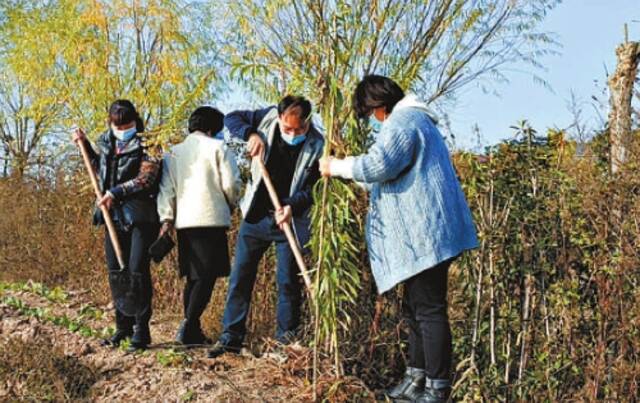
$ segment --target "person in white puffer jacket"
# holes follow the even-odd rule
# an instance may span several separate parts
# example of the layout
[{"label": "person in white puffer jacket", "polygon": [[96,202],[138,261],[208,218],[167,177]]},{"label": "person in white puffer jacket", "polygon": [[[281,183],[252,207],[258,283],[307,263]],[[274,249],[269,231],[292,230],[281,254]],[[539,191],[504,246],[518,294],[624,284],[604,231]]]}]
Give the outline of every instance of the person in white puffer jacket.
[{"label": "person in white puffer jacket", "polygon": [[186,277],[183,299],[184,305],[184,318],[177,332],[176,341],[187,345],[211,343],[201,329],[200,318],[210,299],[216,278],[228,275],[230,270],[227,236],[226,232],[230,225],[232,212],[238,201],[242,184],[239,171],[233,151],[226,146],[223,140],[214,137],[222,130],[224,116],[220,111],[208,106],[196,108],[189,119],[189,134],[183,142],[172,147],[164,157],[158,204],[158,211],[162,224],[161,235],[175,227],[177,234],[180,275]]}]

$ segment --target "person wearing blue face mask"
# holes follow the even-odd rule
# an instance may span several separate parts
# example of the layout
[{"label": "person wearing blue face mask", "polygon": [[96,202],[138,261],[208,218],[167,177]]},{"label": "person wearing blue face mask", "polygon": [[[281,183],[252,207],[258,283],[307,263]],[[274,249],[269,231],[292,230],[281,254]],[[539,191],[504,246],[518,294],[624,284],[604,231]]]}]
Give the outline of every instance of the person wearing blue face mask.
[{"label": "person wearing blue face mask", "polygon": [[133,126],[127,129],[119,130],[115,124],[112,128],[112,132],[115,138],[120,142],[125,143],[132,139],[135,135],[137,132],[137,127]]},{"label": "person wearing blue face mask", "polygon": [[373,132],[378,133],[380,132],[382,127],[383,121],[379,120],[378,119],[375,115],[376,114],[372,114],[369,118],[368,121],[369,125]]},{"label": "person wearing blue face mask", "polygon": [[[312,187],[319,178],[318,162],[323,150],[324,138],[311,122],[311,103],[303,97],[290,95],[283,98],[278,105],[254,111],[234,111],[225,116],[224,123],[233,137],[246,141],[249,155],[252,159],[250,180],[240,204],[243,217],[237,238],[234,261],[230,275],[226,304],[223,317],[223,331],[218,341],[208,355],[212,358],[228,352],[236,353],[240,351],[246,332],[246,321],[259,262],[270,245],[275,243],[277,260],[276,275],[278,290],[276,340],[284,344],[290,343],[295,337],[299,326],[302,291],[298,267],[285,235],[280,227],[286,222],[290,222],[300,245],[305,245],[310,239],[310,209],[313,201]],[[263,180],[258,159],[263,159],[283,208],[275,211]]]},{"label": "person wearing blue face mask", "polygon": [[452,341],[447,312],[447,279],[449,266],[462,252],[479,246],[475,226],[444,141],[427,106],[411,94],[406,94],[392,79],[370,74],[357,85],[353,98],[354,108],[360,119],[368,118],[373,129],[377,131],[375,141],[365,154],[338,159],[330,158],[320,160],[321,175],[328,177],[335,176],[353,180],[365,185],[369,191],[370,212],[366,226],[370,263],[379,294],[403,284],[405,314],[409,327],[409,364],[404,377],[397,386],[387,391],[387,397],[394,401],[410,401],[424,403],[445,403],[449,397],[451,386]]},{"label": "person wearing blue face mask", "polygon": [[[152,312],[152,289],[148,248],[155,241],[159,228],[159,219],[156,210],[156,200],[159,184],[160,162],[148,153],[140,135],[144,130],[144,124],[133,104],[127,100],[117,100],[111,105],[108,116],[109,128],[97,138],[95,150],[91,145],[82,129],[76,129],[72,135],[73,142],[85,142],[90,159],[97,173],[99,183],[104,195],[97,203],[108,208],[115,225],[118,238],[124,253],[128,269],[135,278],[139,278],[135,292],[140,294],[135,316],[127,316],[116,307],[115,312],[116,331],[112,337],[103,341],[103,345],[117,347],[126,339],[130,338],[130,350],[145,349],[151,342],[149,323]],[[109,273],[117,273],[120,269],[110,238],[105,236],[105,252]],[[94,224],[98,225],[105,224],[100,209],[96,209],[94,216]],[[108,278],[113,289],[112,276]]]}]

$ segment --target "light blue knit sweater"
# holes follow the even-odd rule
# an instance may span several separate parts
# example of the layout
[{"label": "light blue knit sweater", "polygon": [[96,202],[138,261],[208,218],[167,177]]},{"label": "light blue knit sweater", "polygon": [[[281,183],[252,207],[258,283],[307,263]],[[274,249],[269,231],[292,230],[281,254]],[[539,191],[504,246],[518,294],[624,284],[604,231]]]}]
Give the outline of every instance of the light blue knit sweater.
[{"label": "light blue knit sweater", "polygon": [[386,292],[397,284],[464,251],[479,246],[472,216],[457,178],[444,140],[425,109],[412,98],[405,98],[394,109],[383,125],[373,144],[366,154],[351,158],[350,175],[357,181],[370,185],[370,208],[366,225],[366,236],[372,270],[379,293]]}]

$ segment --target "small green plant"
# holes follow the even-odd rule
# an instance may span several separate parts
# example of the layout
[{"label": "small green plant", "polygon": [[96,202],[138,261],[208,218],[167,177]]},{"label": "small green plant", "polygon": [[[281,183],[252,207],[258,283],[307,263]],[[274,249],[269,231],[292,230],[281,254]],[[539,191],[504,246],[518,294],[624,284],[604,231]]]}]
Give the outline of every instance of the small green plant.
[{"label": "small green plant", "polygon": [[189,390],[186,391],[180,398],[181,401],[186,402],[192,401],[196,399],[197,395],[194,391],[189,389]]},{"label": "small green plant", "polygon": [[127,338],[120,342],[119,347],[118,347],[121,352],[126,352],[131,346],[131,339],[129,338]]},{"label": "small green plant", "polygon": [[68,298],[68,295],[59,287],[54,287],[53,289],[49,290],[50,291],[46,294],[46,298],[50,301],[55,302],[66,302]]},{"label": "small green plant", "polygon": [[112,326],[108,326],[99,330],[99,337],[104,339],[109,338],[115,333],[115,328]]},{"label": "small green plant", "polygon": [[81,318],[85,318],[95,320],[101,320],[105,317],[105,313],[103,310],[99,309],[87,304],[85,304],[80,308],[79,313],[79,317]]},{"label": "small green plant", "polygon": [[22,290],[23,291],[32,293],[42,297],[51,302],[56,303],[65,303],[68,299],[68,295],[61,288],[57,286],[53,288],[49,288],[41,283],[34,282],[30,280],[25,284],[23,285]]},{"label": "small green plant", "polygon": [[184,352],[173,349],[162,351],[158,351],[156,354],[156,359],[162,366],[167,367],[180,367],[189,364],[192,360],[190,356]]}]

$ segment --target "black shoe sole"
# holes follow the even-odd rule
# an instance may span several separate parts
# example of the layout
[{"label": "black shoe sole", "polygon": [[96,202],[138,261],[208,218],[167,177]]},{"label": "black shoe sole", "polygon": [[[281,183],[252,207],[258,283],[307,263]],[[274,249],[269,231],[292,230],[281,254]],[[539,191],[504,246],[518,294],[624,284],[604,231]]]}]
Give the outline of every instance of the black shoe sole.
[{"label": "black shoe sole", "polygon": [[148,345],[130,345],[126,350],[127,353],[135,353],[144,351],[148,349]]},{"label": "black shoe sole", "polygon": [[196,348],[207,347],[211,348],[212,344],[211,342],[202,341],[200,342],[186,342],[180,343],[178,344],[182,346],[185,348],[189,349]]},{"label": "black shoe sole", "polygon": [[204,338],[200,338],[192,339],[186,338],[182,339],[176,338],[175,341],[177,343],[186,346],[194,345],[199,346],[206,345],[213,346],[213,340],[205,337]]}]

